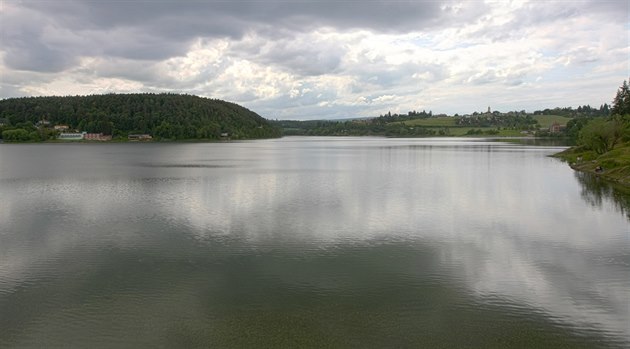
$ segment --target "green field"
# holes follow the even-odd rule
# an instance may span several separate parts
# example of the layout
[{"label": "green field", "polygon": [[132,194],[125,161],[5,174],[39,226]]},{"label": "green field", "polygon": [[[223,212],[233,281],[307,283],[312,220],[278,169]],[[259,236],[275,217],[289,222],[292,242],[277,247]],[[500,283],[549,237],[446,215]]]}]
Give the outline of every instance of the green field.
[{"label": "green field", "polygon": [[415,119],[409,120],[399,123],[403,123],[408,126],[412,126],[435,127],[452,127],[456,126],[454,117],[438,117],[434,118]]},{"label": "green field", "polygon": [[[404,124],[410,126],[437,127],[457,127],[455,117],[439,117],[435,118],[416,119],[404,121]],[[561,125],[566,125],[571,118],[562,116],[554,115],[536,115],[532,117],[539,122],[540,127],[547,128],[551,126],[555,121]],[[466,129],[464,133],[468,130]]]},{"label": "green field", "polygon": [[518,130],[500,129],[498,134],[490,135],[486,134],[478,135],[467,135],[467,132],[472,129],[476,130],[480,129],[483,131],[496,130],[495,127],[456,127],[452,128],[449,128],[450,136],[482,137],[480,138],[488,137],[522,137],[527,136],[519,132],[521,131]]},{"label": "green field", "polygon": [[403,122],[397,122],[394,124],[401,124],[403,123],[407,126],[413,126],[426,127],[440,129],[447,128],[450,136],[459,136],[482,137],[513,137],[524,136],[517,130],[513,130],[501,129],[497,135],[467,135],[467,132],[472,129],[480,129],[483,131],[496,130],[496,127],[461,127],[456,124],[457,117],[438,117],[436,118],[429,118],[408,120]]},{"label": "green field", "polygon": [[[438,117],[440,118],[417,119],[402,121],[395,123],[403,123],[408,126],[440,127],[458,127],[454,122],[458,119],[455,117]],[[538,122],[539,126],[547,128],[555,122],[559,123],[561,125],[566,125],[570,118],[564,116],[554,115],[534,115],[534,119]]]},{"label": "green field", "polygon": [[569,120],[571,120],[571,118],[562,116],[554,115],[533,115],[534,119],[538,121],[540,127],[548,128],[555,122],[556,122],[561,125],[566,125]]}]

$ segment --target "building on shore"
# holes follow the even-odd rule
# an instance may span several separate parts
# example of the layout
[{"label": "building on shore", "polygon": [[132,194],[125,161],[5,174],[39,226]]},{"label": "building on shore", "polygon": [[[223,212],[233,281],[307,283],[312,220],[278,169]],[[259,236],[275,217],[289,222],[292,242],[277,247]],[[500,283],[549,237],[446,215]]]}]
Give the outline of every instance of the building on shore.
[{"label": "building on shore", "polygon": [[112,141],[112,135],[105,135],[102,133],[98,133],[76,132],[63,132],[59,134],[57,139],[62,140],[67,140],[72,141],[76,140],[99,141]]},{"label": "building on shore", "polygon": [[81,140],[85,139],[86,132],[82,132],[80,133],[60,133],[58,137],[59,140]]},{"label": "building on shore", "polygon": [[112,140],[112,136],[110,135],[105,135],[102,133],[86,133],[84,138],[85,140],[100,141],[110,141]]},{"label": "building on shore", "polygon": [[549,128],[549,132],[553,134],[556,134],[562,132],[567,127],[564,125],[562,125],[556,122],[554,122]]},{"label": "building on shore", "polygon": [[152,136],[148,134],[129,134],[128,136],[128,140],[131,141],[150,141],[152,140]]},{"label": "building on shore", "polygon": [[50,122],[48,120],[42,119],[36,123],[36,127],[40,128],[41,127],[48,127],[50,126]]},{"label": "building on shore", "polygon": [[67,125],[54,125],[54,130],[61,132],[65,132],[69,130],[69,126]]}]

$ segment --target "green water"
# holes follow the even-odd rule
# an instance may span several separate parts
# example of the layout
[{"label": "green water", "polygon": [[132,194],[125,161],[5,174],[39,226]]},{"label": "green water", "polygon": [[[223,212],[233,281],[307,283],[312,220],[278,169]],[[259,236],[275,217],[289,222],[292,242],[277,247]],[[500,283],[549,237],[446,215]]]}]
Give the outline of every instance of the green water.
[{"label": "green water", "polygon": [[480,140],[349,138],[289,138],[277,140],[213,144],[110,144],[0,145],[0,347],[104,347],[258,347],[613,348],[629,346],[630,232],[627,195],[598,180],[578,175],[556,159],[547,157],[561,147],[510,144]]}]

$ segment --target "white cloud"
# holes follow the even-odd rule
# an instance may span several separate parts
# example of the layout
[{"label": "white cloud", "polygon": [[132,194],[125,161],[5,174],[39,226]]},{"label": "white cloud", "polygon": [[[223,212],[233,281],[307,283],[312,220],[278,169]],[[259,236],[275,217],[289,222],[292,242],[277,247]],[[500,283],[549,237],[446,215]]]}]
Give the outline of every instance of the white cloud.
[{"label": "white cloud", "polygon": [[[60,77],[48,82],[32,86],[24,87],[22,90],[30,95],[71,95],[94,94],[99,94],[108,93],[112,91],[123,93],[129,93],[137,91],[143,91],[145,87],[141,83],[134,81],[115,78],[98,78],[88,82],[80,82],[68,77]],[[60,94],[59,91],[65,91]]]},{"label": "white cloud", "polygon": [[216,40],[209,43],[204,43],[200,40],[192,45],[186,55],[170,58],[161,63],[166,75],[167,75],[178,81],[197,81],[200,76],[206,77],[216,75],[219,69],[223,68],[224,56],[229,44],[226,40]]},{"label": "white cloud", "polygon": [[[390,109],[402,112],[415,109],[431,109],[435,112],[464,113],[485,109],[489,104],[500,110],[541,109],[549,107],[609,102],[617,87],[628,74],[628,8],[621,1],[561,2],[517,1],[398,3],[390,9],[371,3],[345,3],[334,9],[316,9],[313,3],[269,3],[264,8],[252,3],[218,4],[193,3],[186,6],[167,2],[141,8],[134,3],[103,6],[94,2],[53,3],[7,2],[0,10],[0,21],[2,26],[0,96],[158,91],[191,93],[240,103],[268,118],[327,118],[377,115]],[[399,17],[386,17],[390,10]]]}]

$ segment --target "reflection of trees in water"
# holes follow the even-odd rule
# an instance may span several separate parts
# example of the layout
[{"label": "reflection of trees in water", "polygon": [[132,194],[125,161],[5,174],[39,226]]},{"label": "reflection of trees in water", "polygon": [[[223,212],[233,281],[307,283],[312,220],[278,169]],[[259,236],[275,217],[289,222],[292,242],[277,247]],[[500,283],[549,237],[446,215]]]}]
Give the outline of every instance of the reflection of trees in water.
[{"label": "reflection of trees in water", "polygon": [[601,207],[605,199],[606,200],[611,200],[616,208],[622,213],[626,214],[630,220],[630,189],[621,186],[612,182],[604,180],[593,174],[575,171],[575,175],[578,181],[582,186],[581,197],[588,203],[596,207]]},{"label": "reflection of trees in water", "polygon": [[496,139],[502,142],[514,143],[515,144],[535,146],[569,146],[574,145],[574,142],[565,138],[535,138],[523,137],[525,138],[501,139]]}]

